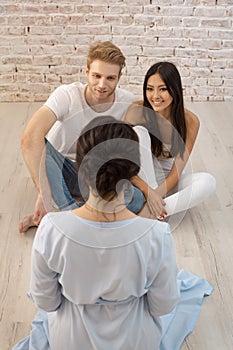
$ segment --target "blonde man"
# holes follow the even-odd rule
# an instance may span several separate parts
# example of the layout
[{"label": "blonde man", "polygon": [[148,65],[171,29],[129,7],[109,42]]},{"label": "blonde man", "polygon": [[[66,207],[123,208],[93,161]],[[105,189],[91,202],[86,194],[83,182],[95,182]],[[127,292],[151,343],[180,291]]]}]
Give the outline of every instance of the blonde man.
[{"label": "blonde man", "polygon": [[[74,197],[80,196],[80,189],[75,186],[77,174],[74,164],[76,149],[76,142],[84,126],[95,117],[106,115],[112,115],[117,119],[122,120],[128,107],[134,100],[133,94],[116,86],[122,74],[122,69],[125,65],[125,58],[120,49],[108,40],[104,42],[96,42],[89,47],[86,71],[87,83],[74,82],[68,85],[62,85],[55,90],[41,108],[31,118],[22,136],[22,150],[25,161],[38,192],[38,195],[33,214],[24,218],[18,227],[20,232],[26,232],[29,227],[38,225],[45,214],[50,211],[74,209],[82,204],[75,201]],[[134,188],[134,197],[138,196],[131,210],[137,213],[142,207],[144,200],[143,194]]]}]

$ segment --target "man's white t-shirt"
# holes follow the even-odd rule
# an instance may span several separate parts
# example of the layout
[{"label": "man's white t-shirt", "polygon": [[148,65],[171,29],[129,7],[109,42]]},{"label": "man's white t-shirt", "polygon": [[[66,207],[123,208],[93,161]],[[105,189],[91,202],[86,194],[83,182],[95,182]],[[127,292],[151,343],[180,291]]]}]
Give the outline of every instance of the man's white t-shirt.
[{"label": "man's white t-shirt", "polygon": [[62,85],[55,90],[50,96],[44,105],[50,108],[57,117],[57,121],[48,133],[47,138],[56,149],[65,156],[75,161],[76,147],[76,142],[83,128],[94,118],[102,116],[111,116],[122,121],[128,108],[134,100],[134,96],[132,93],[117,87],[115,91],[115,100],[109,109],[104,112],[99,113],[95,111],[87,104],[84,93],[87,85],[78,82],[67,85]]}]

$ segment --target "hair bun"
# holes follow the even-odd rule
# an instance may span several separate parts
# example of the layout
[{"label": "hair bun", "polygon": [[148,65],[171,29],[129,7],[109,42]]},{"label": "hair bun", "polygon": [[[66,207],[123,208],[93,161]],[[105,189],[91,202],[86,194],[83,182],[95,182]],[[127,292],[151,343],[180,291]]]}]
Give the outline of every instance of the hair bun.
[{"label": "hair bun", "polygon": [[129,180],[139,172],[140,166],[140,160],[138,138],[136,133],[131,126],[123,122],[118,121],[111,117],[98,117],[88,124],[83,133],[80,137],[77,143],[77,160],[80,191],[84,183],[88,186],[90,186],[99,193],[100,196],[105,197],[110,193],[117,194],[117,185],[124,183],[125,182],[120,180]]}]

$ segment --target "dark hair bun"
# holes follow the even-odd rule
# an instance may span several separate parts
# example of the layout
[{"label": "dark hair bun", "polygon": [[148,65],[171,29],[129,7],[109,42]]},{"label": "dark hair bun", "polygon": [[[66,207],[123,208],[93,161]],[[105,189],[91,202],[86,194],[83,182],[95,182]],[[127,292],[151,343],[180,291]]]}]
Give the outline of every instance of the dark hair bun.
[{"label": "dark hair bun", "polygon": [[76,159],[79,179],[79,184],[81,192],[83,187],[90,186],[104,199],[110,195],[115,196],[118,190],[121,190],[125,180],[129,180],[134,176],[138,174],[140,167],[140,160],[138,138],[136,133],[131,126],[123,122],[118,121],[112,117],[97,117],[86,126],[78,140],[77,145]]}]

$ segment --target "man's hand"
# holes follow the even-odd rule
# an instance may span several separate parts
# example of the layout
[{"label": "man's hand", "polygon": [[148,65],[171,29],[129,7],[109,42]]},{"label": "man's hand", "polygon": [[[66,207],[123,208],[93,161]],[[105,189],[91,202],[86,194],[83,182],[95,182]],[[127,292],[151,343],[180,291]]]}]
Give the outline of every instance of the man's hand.
[{"label": "man's hand", "polygon": [[46,210],[43,201],[41,193],[40,195],[39,193],[35,204],[34,211],[33,219],[32,219],[35,225],[38,226],[41,220],[46,214],[48,211],[47,207]]},{"label": "man's hand", "polygon": [[33,222],[34,222],[36,226],[38,226],[43,217],[49,212],[53,212],[58,210],[52,205],[51,198],[46,196],[44,199],[40,193],[39,193],[36,201],[34,209]]},{"label": "man's hand", "polygon": [[32,215],[28,215],[23,218],[19,225],[19,232],[22,233],[26,232],[32,227],[37,227],[39,224],[44,215],[47,213],[44,207],[42,196],[39,194],[37,198],[34,210],[34,212]]},{"label": "man's hand", "polygon": [[37,227],[40,223],[40,222],[47,212],[57,211],[58,210],[54,208],[52,204],[45,203],[47,204],[45,205],[41,194],[38,194],[38,195],[35,206],[33,215],[29,215],[24,217],[22,221],[20,222],[19,227],[19,232],[21,233],[26,232],[29,228],[33,227]]}]

